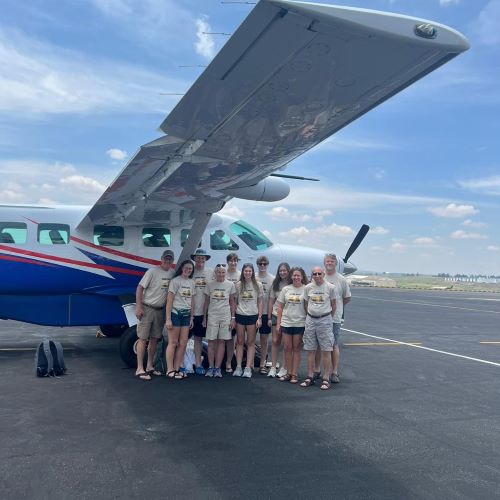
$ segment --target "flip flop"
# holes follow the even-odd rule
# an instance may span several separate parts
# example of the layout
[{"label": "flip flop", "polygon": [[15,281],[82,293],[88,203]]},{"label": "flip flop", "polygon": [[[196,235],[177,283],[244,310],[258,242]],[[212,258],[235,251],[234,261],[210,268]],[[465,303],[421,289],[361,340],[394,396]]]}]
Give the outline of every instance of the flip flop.
[{"label": "flip flop", "polygon": [[146,373],[151,376],[151,375],[158,376],[162,376],[162,373],[159,371],[154,369],[152,370],[147,370]]},{"label": "flip flop", "polygon": [[225,370],[226,373],[232,373],[233,371],[232,367],[226,367]]},{"label": "flip flop", "polygon": [[166,377],[171,378],[169,379],[174,379],[177,372],[175,370],[171,370],[166,373]]},{"label": "flip flop", "polygon": [[150,381],[152,380],[150,375],[148,373],[144,372],[137,374],[134,376],[140,380],[146,381]]}]

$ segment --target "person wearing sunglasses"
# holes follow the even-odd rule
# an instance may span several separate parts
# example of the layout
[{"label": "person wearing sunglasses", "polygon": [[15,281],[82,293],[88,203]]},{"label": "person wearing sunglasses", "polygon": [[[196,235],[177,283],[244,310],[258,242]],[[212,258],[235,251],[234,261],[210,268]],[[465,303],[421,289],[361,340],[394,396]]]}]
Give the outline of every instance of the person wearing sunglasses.
[{"label": "person wearing sunglasses", "polygon": [[258,270],[257,279],[263,286],[262,311],[263,311],[262,322],[259,331],[261,351],[259,373],[262,375],[267,375],[268,371],[266,367],[268,348],[268,340],[271,329],[269,322],[268,310],[269,294],[272,283],[274,279],[274,276],[268,272],[269,260],[264,256],[259,256],[256,261]]},{"label": "person wearing sunglasses", "polygon": [[224,354],[224,344],[227,342],[232,342],[231,331],[235,325],[235,297],[236,291],[234,283],[226,280],[226,264],[217,264],[215,268],[215,280],[208,283],[205,288],[205,297],[203,326],[206,327],[206,337],[208,341],[208,357],[209,367],[205,375],[207,377],[222,377],[221,366]]},{"label": "person wearing sunglasses", "polygon": [[278,306],[276,328],[281,330],[283,336],[284,352],[286,364],[289,371],[278,379],[283,382],[288,381],[293,384],[298,384],[298,370],[300,366],[300,354],[306,318],[306,312],[304,306],[304,294],[305,286],[308,283],[306,275],[303,269],[299,267],[293,267],[290,271],[292,284],[284,287],[281,291],[277,300]]},{"label": "person wearing sunglasses", "polygon": [[307,353],[307,360],[308,376],[301,384],[302,387],[308,387],[314,383],[315,355],[317,350],[320,350],[324,369],[321,384],[321,390],[328,390],[330,386],[331,362],[331,354],[334,345],[333,326],[333,319],[336,309],[336,299],[335,286],[324,280],[324,274],[323,269],[319,266],[315,266],[312,270],[312,282],[306,285],[304,292],[304,306],[307,313],[305,324],[305,329],[303,337],[304,349]]}]

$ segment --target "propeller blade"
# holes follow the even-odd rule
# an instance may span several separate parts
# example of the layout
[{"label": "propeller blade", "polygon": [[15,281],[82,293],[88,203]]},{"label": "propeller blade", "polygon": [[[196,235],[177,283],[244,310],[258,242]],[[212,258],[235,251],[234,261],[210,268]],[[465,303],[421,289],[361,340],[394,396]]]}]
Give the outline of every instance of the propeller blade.
[{"label": "propeller blade", "polygon": [[346,264],[348,260],[357,249],[365,237],[368,232],[370,228],[367,224],[363,224],[353,241],[346,254],[343,260]]}]

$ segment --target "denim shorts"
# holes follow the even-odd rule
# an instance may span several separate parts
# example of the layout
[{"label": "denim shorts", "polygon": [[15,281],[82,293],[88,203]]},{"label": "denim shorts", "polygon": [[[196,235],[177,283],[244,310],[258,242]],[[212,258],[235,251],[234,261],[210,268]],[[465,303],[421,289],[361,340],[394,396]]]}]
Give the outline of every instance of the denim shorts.
[{"label": "denim shorts", "polygon": [[176,327],[185,327],[190,325],[190,310],[180,310],[176,312],[172,311],[171,316],[172,325]]}]

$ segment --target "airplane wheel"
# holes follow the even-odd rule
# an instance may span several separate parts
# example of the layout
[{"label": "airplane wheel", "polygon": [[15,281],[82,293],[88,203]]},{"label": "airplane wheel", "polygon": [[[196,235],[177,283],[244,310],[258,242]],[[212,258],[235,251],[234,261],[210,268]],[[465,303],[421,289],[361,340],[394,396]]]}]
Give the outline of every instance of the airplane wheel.
[{"label": "airplane wheel", "polygon": [[121,336],[119,346],[120,356],[124,363],[128,366],[132,368],[136,368],[137,363],[136,350],[136,344],[138,340],[137,333],[137,327],[135,324],[134,326],[127,328]]},{"label": "airplane wheel", "polygon": [[108,324],[106,325],[100,325],[99,327],[102,333],[108,337],[113,337],[111,338],[119,337],[128,329],[128,325]]}]

